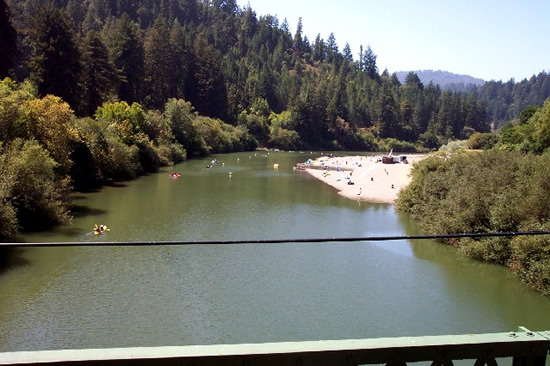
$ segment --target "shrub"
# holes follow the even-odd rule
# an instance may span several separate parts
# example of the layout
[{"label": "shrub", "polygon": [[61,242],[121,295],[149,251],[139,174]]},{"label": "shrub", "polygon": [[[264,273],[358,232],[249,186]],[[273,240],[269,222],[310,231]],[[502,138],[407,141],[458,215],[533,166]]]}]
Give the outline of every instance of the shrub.
[{"label": "shrub", "polygon": [[379,144],[380,151],[390,151],[392,148],[394,152],[416,152],[417,150],[416,145],[410,142],[402,141],[392,138],[387,138],[383,140]]},{"label": "shrub", "polygon": [[457,140],[455,141],[450,141],[446,144],[441,146],[438,151],[453,153],[467,148],[467,140]]},{"label": "shrub", "polygon": [[[542,230],[550,230],[550,154],[536,155],[525,155],[518,152],[492,151],[473,153],[459,153],[452,155],[447,159],[440,157],[430,157],[416,164],[412,173],[412,181],[399,195],[397,207],[410,213],[419,220],[424,231],[431,234]],[[550,239],[545,236],[521,236],[513,239],[502,237],[486,239],[463,239],[459,241],[460,252],[477,259],[507,265],[519,274],[522,280],[546,294],[550,294]]]},{"label": "shrub", "polygon": [[271,147],[277,148],[285,150],[294,150],[298,148],[299,144],[299,135],[296,131],[292,130],[288,130],[280,127],[272,127],[270,133],[268,144]]},{"label": "shrub", "polygon": [[505,237],[494,237],[490,238],[486,238],[479,240],[469,238],[460,240],[460,245],[459,249],[462,254],[477,259],[493,263],[504,265],[508,264],[512,251],[510,247],[510,239]]},{"label": "shrub", "polygon": [[16,176],[13,168],[7,158],[7,154],[2,153],[0,156],[0,241],[4,242],[13,240],[17,234],[18,226],[15,210],[11,202],[13,185],[15,184]]},{"label": "shrub", "polygon": [[186,158],[186,153],[184,148],[180,144],[174,143],[162,143],[156,147],[156,152],[160,162],[161,166],[167,166],[184,161]]},{"label": "shrub", "polygon": [[[519,275],[522,280],[533,287],[546,295],[550,295],[550,239],[546,236],[523,236],[514,238],[511,243],[512,251],[512,259],[511,266]],[[542,225],[532,223],[523,229],[540,230],[550,230],[550,224],[546,223]]]},{"label": "shrub", "polygon": [[101,170],[106,178],[117,180],[126,180],[135,178],[141,170],[139,159],[139,151],[138,147],[134,145],[128,146],[121,141],[115,136],[107,136],[106,141],[108,148],[107,154],[104,160],[101,160]]},{"label": "shrub", "polygon": [[[66,223],[70,221],[68,208],[70,187],[68,178],[59,178],[54,171],[58,165],[50,156],[48,152],[35,140],[24,141],[16,138],[7,148],[3,160],[3,175],[8,176],[7,181],[13,179],[7,200],[15,212],[18,225],[24,230],[33,230],[44,229],[57,224]],[[13,221],[9,207],[4,209],[4,215],[9,221]]]}]

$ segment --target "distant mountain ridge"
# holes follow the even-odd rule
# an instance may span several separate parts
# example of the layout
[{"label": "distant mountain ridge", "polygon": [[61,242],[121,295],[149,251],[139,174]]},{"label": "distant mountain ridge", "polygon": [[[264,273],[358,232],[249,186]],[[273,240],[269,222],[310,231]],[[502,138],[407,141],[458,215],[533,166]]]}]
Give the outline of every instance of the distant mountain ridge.
[{"label": "distant mountain ridge", "polygon": [[[461,75],[439,70],[436,71],[432,70],[419,70],[411,72],[416,73],[423,84],[426,85],[432,82],[439,85],[443,90],[463,91],[467,91],[476,86],[480,86],[485,84],[485,80],[466,75]],[[398,80],[402,83],[404,83],[406,78],[410,71],[400,71],[396,73]]]}]

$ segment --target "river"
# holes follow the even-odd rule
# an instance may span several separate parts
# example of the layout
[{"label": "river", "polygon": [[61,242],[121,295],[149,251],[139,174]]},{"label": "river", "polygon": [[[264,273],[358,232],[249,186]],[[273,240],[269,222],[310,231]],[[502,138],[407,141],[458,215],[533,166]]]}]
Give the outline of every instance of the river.
[{"label": "river", "polygon": [[[84,247],[19,249],[16,264],[0,274],[0,351],[228,343],[247,343],[513,331],[521,324],[533,330],[550,329],[550,300],[527,288],[506,269],[460,257],[453,248],[425,240],[351,243],[210,245],[129,247]],[[75,216],[72,224],[48,232],[24,235],[24,241],[94,241],[276,239],[420,234],[414,220],[389,205],[358,202],[340,197],[332,188],[291,167],[315,155],[310,153],[254,152],[222,155],[189,161],[130,182],[74,196]],[[95,223],[107,224],[111,231],[101,236],[93,235],[92,228]],[[181,173],[180,179],[169,178],[171,170]],[[219,161],[210,169],[205,168],[213,158]]]}]

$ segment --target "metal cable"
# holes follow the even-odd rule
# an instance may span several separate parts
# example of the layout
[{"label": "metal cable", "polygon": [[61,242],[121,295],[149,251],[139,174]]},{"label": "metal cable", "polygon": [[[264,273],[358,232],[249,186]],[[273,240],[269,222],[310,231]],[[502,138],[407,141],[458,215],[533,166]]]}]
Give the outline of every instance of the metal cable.
[{"label": "metal cable", "polygon": [[124,241],[120,242],[104,241],[74,242],[46,242],[42,243],[38,242],[20,243],[0,243],[0,247],[62,247],[81,246],[92,247],[115,246],[168,246],[191,245],[222,245],[245,244],[270,244],[301,243],[306,244],[313,243],[336,242],[360,242],[383,241],[408,240],[416,240],[429,239],[433,240],[440,239],[463,238],[504,237],[546,235],[550,235],[550,231],[524,231],[520,232],[471,233],[423,235],[380,236],[360,237],[305,238],[301,239],[266,239],[244,240],[224,240],[202,241]]}]

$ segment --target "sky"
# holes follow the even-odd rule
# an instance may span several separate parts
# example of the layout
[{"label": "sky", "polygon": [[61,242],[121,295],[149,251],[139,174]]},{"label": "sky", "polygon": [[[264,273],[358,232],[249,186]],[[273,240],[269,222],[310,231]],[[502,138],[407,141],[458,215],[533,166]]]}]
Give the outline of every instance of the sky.
[{"label": "sky", "polygon": [[293,36],[300,16],[303,24],[303,34],[313,43],[318,33],[326,41],[330,33],[334,33],[340,52],[348,42],[357,60],[360,44],[365,48],[369,45],[377,56],[377,64],[381,73],[385,68],[390,72],[420,70],[441,70],[468,75],[486,80],[520,81],[544,71],[550,72],[550,0],[333,0],[238,0],[239,7],[243,8],[249,5],[258,17],[262,15],[276,15],[281,24],[286,17]]}]

